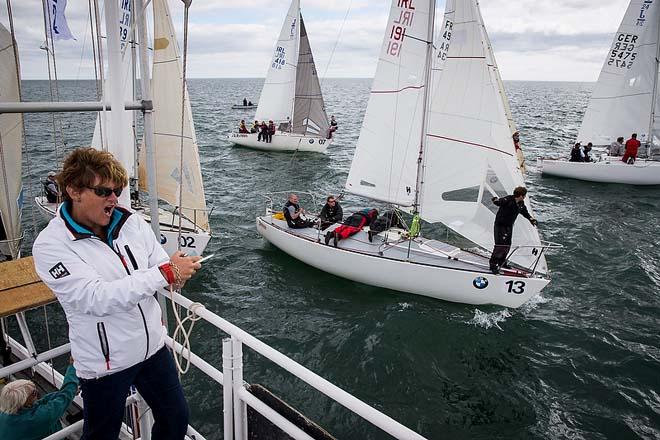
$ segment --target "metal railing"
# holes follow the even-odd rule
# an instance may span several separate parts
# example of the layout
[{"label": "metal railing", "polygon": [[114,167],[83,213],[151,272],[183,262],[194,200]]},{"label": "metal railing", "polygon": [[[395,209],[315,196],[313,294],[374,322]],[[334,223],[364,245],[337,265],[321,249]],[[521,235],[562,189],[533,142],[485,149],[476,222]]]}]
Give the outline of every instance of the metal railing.
[{"label": "metal railing", "polygon": [[223,369],[222,373],[192,354],[189,358],[185,349],[173,341],[168,341],[176,350],[187,358],[197,367],[219,383],[223,384],[224,419],[225,439],[247,440],[247,421],[246,404],[272,422],[286,433],[296,439],[312,439],[305,433],[260,400],[249,391],[243,379],[243,345],[247,346],[349,410],[396,438],[422,440],[422,436],[304,367],[226,320],[202,307],[195,307],[191,300],[177,293],[173,293],[170,300],[188,310],[193,306],[197,315],[231,337],[223,340]]},{"label": "metal railing", "polygon": [[258,194],[266,199],[266,212],[273,211],[274,196],[279,195],[283,195],[283,199],[282,206],[286,203],[287,197],[289,194],[293,193],[298,195],[303,194],[311,197],[314,208],[315,210],[318,206],[315,195],[313,193],[306,191],[298,191],[292,190],[290,191],[285,191],[271,192],[263,194]]},{"label": "metal railing", "polygon": [[518,251],[522,249],[531,249],[530,255],[535,256],[535,258],[529,267],[520,266],[525,269],[530,271],[530,276],[534,276],[539,263],[544,253],[549,249],[560,249],[564,246],[558,243],[545,241],[541,241],[541,245],[518,245],[512,248],[507,256],[505,262],[508,263],[513,255]]},{"label": "metal railing", "polygon": [[[229,335],[222,343],[222,371],[171,338],[166,336],[166,343],[178,356],[182,356],[203,373],[223,387],[223,412],[224,440],[247,440],[248,436],[247,406],[249,406],[291,437],[298,440],[314,440],[311,436],[254,395],[243,377],[243,346],[248,347],[370,423],[397,439],[424,440],[422,436],[321,377],[268,345],[200,305],[177,293],[171,293],[169,299],[186,310],[194,310],[196,315]],[[46,380],[52,379],[52,385],[59,388],[64,377],[44,362],[69,352],[69,343],[39,354],[31,352],[11,338],[7,337],[10,347],[23,360],[0,369],[0,378],[31,368]],[[141,439],[149,440],[150,427],[153,422],[150,411],[139,394],[132,394],[126,404],[136,404]],[[49,440],[62,439],[82,429],[82,422],[78,422],[50,436]],[[194,428],[188,427],[188,436],[197,440],[205,439]],[[121,432],[128,434],[132,432],[130,426],[124,425]],[[80,407],[83,403],[80,396],[76,396],[75,401]]]}]

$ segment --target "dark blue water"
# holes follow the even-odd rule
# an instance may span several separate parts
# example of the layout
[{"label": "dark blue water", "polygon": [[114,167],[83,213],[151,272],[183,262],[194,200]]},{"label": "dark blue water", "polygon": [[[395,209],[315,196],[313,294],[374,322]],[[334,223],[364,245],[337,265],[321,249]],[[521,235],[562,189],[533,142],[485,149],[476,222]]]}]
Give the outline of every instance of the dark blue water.
[{"label": "dark blue water", "polygon": [[[660,439],[660,250],[658,189],[541,178],[534,167],[536,156],[569,152],[593,84],[524,82],[505,82],[528,162],[528,184],[544,239],[564,244],[564,249],[547,256],[554,280],[540,296],[518,310],[454,304],[362,285],[332,276],[298,262],[260,239],[254,228],[255,215],[262,213],[266,203],[261,194],[273,191],[308,190],[320,197],[341,191],[348,172],[370,88],[370,80],[330,79],[322,84],[328,112],[336,116],[341,128],[327,155],[268,153],[233,147],[225,139],[241,118],[250,119],[254,113],[229,109],[245,97],[258,101],[262,79],[218,79],[189,81],[208,204],[215,207],[210,221],[215,236],[206,251],[216,253],[184,293],[346,390],[427,437],[459,439]],[[248,350],[245,380],[263,384],[341,439],[381,439],[389,437],[323,397],[314,390]],[[30,114],[26,119],[30,172],[26,185],[38,192],[37,178],[55,166],[69,149],[90,143],[94,119],[90,114],[72,114],[56,120],[58,149],[53,146],[51,116]],[[194,371],[183,378],[195,425],[209,438],[221,438],[221,387]],[[207,325],[196,325],[192,348],[220,368],[221,332]],[[71,82],[60,83],[62,99],[94,99],[93,82]],[[26,99],[45,99],[49,92],[47,82],[25,82]],[[56,306],[49,307],[54,341],[62,341],[65,328]],[[345,207],[361,207],[368,202],[347,196]],[[24,227],[32,229],[31,211],[25,208]],[[38,320],[43,312],[34,312],[31,319]],[[442,226],[431,230],[444,235]]]}]

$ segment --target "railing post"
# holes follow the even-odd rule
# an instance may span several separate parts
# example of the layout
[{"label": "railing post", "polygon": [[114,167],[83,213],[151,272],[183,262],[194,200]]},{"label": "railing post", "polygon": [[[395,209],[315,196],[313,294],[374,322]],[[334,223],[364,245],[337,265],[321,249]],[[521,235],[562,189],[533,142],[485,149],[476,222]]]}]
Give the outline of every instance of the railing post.
[{"label": "railing post", "polygon": [[233,422],[233,362],[232,343],[231,338],[224,338],[222,342],[223,376],[223,417],[224,433],[223,438],[226,440],[233,440]]},{"label": "railing post", "polygon": [[26,347],[32,357],[36,357],[37,353],[26,319],[25,312],[21,312],[16,314],[16,316],[20,331],[24,340],[25,347]]},{"label": "railing post", "polygon": [[137,400],[138,418],[141,437],[140,436],[141,440],[151,440],[151,432],[154,421],[152,413],[149,407],[144,399],[138,393]]},{"label": "railing post", "polygon": [[243,373],[242,346],[242,342],[236,338],[232,336],[231,340],[232,344],[233,372],[233,391],[234,429],[235,435],[234,440],[247,440],[247,411],[246,404],[240,399],[238,391],[243,387]]}]

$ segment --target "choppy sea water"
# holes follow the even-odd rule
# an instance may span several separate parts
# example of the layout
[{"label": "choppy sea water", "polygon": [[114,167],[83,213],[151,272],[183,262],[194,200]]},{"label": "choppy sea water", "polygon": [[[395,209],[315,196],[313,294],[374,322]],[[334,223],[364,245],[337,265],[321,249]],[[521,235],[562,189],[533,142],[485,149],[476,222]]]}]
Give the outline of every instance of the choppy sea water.
[{"label": "choppy sea water", "polygon": [[[542,177],[535,170],[535,157],[569,152],[593,85],[578,83],[505,82],[529,166],[528,185],[543,239],[563,244],[565,249],[547,256],[553,280],[540,296],[518,310],[454,304],[372,287],[337,278],[300,263],[259,238],[253,221],[266,205],[262,195],[271,191],[308,190],[320,197],[341,191],[346,178],[368,98],[370,79],[328,79],[322,83],[327,110],[338,118],[340,129],[327,155],[267,153],[230,146],[225,138],[242,117],[249,121],[255,113],[229,109],[245,97],[257,102],[263,79],[196,79],[189,84],[208,204],[214,208],[210,221],[214,235],[206,253],[216,253],[183,293],[429,439],[566,439],[660,439],[660,209],[658,188],[607,185]],[[246,348],[246,381],[265,385],[340,439],[383,439],[389,437]],[[39,177],[55,166],[69,149],[90,143],[95,117],[89,114],[69,114],[55,119],[57,149],[53,144],[51,115],[27,115],[26,195],[37,195]],[[222,418],[221,388],[194,370],[182,378],[191,408],[193,424],[208,438],[220,439]],[[196,324],[192,349],[220,368],[221,333],[208,325]],[[59,88],[60,100],[95,99],[95,86],[90,81],[63,81]],[[66,326],[57,305],[48,306],[51,344],[64,342]],[[49,95],[48,82],[28,81],[24,83],[25,100],[44,100]],[[25,250],[29,252],[33,229],[45,226],[26,205],[23,224],[28,231]],[[366,205],[366,201],[348,196],[344,202],[345,211]],[[43,322],[42,310],[29,315],[31,322]],[[445,236],[443,227],[432,227],[430,232]],[[38,343],[44,348],[47,344],[45,335]]]}]

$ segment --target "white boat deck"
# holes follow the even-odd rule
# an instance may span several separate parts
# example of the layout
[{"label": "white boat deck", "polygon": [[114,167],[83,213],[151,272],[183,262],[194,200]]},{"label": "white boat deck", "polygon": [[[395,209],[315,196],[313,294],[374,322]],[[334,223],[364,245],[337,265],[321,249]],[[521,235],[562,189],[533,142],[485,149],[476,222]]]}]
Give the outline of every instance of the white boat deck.
[{"label": "white boat deck", "polygon": [[[362,231],[348,238],[338,242],[338,249],[399,261],[403,261],[430,266],[489,273],[489,257],[474,253],[437,240],[418,238],[414,240],[407,240],[404,236],[405,231],[396,228],[374,235],[370,243],[368,236],[369,227],[365,227]],[[324,231],[315,228],[293,229],[288,227],[286,221],[276,219],[269,215],[260,217],[266,222],[289,234],[325,245],[325,234],[335,229],[340,224],[332,225]],[[501,271],[509,275],[528,275],[528,271],[513,269]],[[333,246],[332,239],[328,246]]]}]

